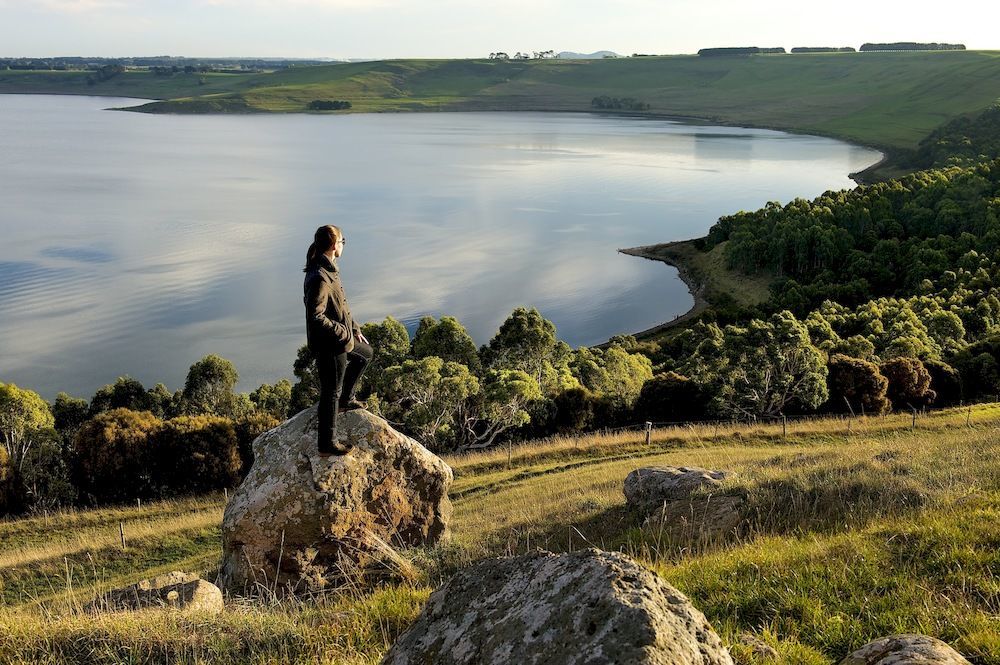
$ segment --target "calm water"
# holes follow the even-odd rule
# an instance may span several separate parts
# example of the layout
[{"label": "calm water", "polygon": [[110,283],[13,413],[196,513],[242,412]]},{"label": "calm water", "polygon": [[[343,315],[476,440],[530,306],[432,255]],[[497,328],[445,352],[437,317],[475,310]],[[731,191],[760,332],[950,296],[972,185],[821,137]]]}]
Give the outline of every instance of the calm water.
[{"label": "calm water", "polygon": [[0,95],[0,337],[0,380],[30,387],[50,398],[60,389],[85,397],[122,374],[179,388],[190,364],[210,352],[235,361],[244,391],[290,374],[296,350],[304,341],[300,267],[314,228],[327,222],[343,226],[348,243],[341,264],[353,310],[359,320],[380,320],[390,314],[412,325],[423,314],[458,316],[480,344],[486,342],[513,307],[531,304],[556,323],[561,337],[574,345],[602,342],[613,334],[638,331],[686,312],[693,301],[672,267],[618,254],[615,249],[699,236],[722,214],[852,186],[847,174],[877,161],[878,153],[831,140],[769,131],[570,114],[443,114],[311,116],[155,116],[101,110],[137,102],[110,98]]}]

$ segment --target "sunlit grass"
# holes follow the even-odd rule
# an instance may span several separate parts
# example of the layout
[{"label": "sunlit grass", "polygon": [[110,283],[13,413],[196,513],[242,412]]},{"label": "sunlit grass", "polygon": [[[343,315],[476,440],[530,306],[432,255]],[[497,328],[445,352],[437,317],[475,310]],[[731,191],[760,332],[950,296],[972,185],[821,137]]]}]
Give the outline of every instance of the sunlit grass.
[{"label": "sunlit grass", "polygon": [[[781,663],[832,664],[868,640],[893,632],[922,632],[943,638],[982,664],[1000,664],[1000,404],[919,415],[896,414],[885,418],[819,419],[752,425],[730,423],[654,429],[648,446],[643,432],[630,431],[561,438],[447,458],[456,472],[452,544],[403,554],[421,571],[413,583],[387,585],[368,594],[342,594],[304,602],[250,602],[233,599],[222,617],[186,617],[168,612],[85,615],[80,609],[98,591],[172,569],[192,570],[212,577],[219,558],[220,496],[0,521],[0,594],[8,608],[0,611],[0,662],[374,663],[419,610],[429,591],[453,570],[483,557],[524,552],[539,547],[560,551],[594,546],[631,553],[690,596],[719,630],[740,664],[768,663],[740,640],[745,633],[776,648]],[[645,526],[625,509],[622,482],[631,469],[649,465],[699,466],[736,472],[721,490],[745,494],[749,508],[744,528],[723,542],[686,541]],[[118,522],[126,523],[128,549],[120,551]]]}]

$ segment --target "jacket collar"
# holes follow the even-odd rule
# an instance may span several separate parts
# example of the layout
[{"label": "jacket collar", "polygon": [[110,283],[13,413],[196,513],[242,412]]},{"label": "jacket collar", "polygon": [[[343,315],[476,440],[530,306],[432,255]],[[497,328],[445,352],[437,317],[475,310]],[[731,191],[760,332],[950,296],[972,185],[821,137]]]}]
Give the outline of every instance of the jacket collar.
[{"label": "jacket collar", "polygon": [[338,272],[338,268],[336,262],[329,259],[325,254],[321,254],[318,259],[318,266],[327,270],[334,273]]}]

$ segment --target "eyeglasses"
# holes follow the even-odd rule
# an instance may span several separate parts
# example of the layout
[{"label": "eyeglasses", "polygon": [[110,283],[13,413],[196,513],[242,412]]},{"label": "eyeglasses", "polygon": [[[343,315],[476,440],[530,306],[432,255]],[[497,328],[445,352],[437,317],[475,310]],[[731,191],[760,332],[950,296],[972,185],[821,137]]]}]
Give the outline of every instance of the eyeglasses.
[{"label": "eyeglasses", "polygon": [[337,243],[342,244],[346,244],[346,239],[343,237],[342,237],[337,240]]}]

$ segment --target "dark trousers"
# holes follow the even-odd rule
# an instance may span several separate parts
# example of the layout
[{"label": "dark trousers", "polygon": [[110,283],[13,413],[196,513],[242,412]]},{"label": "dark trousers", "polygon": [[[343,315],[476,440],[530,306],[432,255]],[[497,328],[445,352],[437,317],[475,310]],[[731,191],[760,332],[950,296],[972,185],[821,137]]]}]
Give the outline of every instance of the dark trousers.
[{"label": "dark trousers", "polygon": [[318,411],[318,444],[321,450],[332,446],[336,437],[337,412],[340,405],[346,405],[354,396],[357,383],[373,357],[373,348],[369,345],[357,340],[351,352],[336,354],[316,353],[316,360],[320,385],[320,395]]}]

